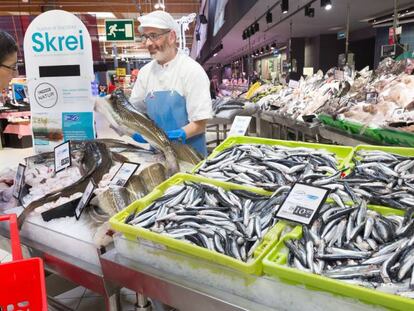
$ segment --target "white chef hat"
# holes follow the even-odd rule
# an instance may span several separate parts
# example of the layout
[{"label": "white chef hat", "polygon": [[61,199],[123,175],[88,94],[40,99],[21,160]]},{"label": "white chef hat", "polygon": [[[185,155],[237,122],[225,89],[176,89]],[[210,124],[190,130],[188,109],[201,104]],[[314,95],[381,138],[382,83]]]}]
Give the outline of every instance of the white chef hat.
[{"label": "white chef hat", "polygon": [[178,24],[170,14],[164,11],[160,10],[156,10],[146,15],[138,17],[138,22],[139,20],[140,24],[138,28],[139,32],[143,32],[143,27],[152,27],[162,29],[167,29],[174,30],[178,35]]}]

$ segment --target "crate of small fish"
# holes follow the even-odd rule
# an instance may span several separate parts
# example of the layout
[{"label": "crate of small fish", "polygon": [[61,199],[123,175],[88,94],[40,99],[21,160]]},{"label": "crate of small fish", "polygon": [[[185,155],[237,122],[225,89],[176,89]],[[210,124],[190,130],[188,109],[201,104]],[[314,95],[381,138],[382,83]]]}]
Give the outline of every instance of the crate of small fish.
[{"label": "crate of small fish", "polygon": [[346,176],[342,181],[352,189],[355,194],[367,201],[372,205],[386,206],[402,210],[409,210],[414,208],[414,148],[393,147],[366,145],[360,145],[355,148],[351,173]]},{"label": "crate of small fish", "polygon": [[379,129],[375,129],[375,131],[380,138],[383,143],[391,145],[396,145],[403,146],[414,147],[414,134],[409,132],[402,131],[390,128],[377,128]]},{"label": "crate of small fish", "polygon": [[313,224],[309,227],[299,226],[281,238],[275,247],[263,260],[264,271],[267,275],[273,276],[294,284],[303,284],[312,289],[321,290],[398,310],[414,310],[414,242],[414,219],[408,215],[404,217],[403,211],[382,207],[367,206],[362,201],[356,204],[352,203],[344,207],[340,207],[334,203],[326,203],[321,210]]},{"label": "crate of small fish", "polygon": [[273,192],[281,186],[290,186],[297,181],[302,181],[328,175],[341,175],[341,170],[348,167],[354,151],[352,147],[330,145],[258,138],[241,136],[243,137],[229,137],[213,151],[210,157],[195,168],[193,173],[206,177],[233,183],[262,188]]},{"label": "crate of small fish", "polygon": [[199,176],[184,174],[177,174],[172,177],[154,189],[150,194],[134,203],[110,219],[111,226],[131,240],[142,239],[163,245],[165,247],[236,269],[243,272],[258,275],[262,274],[262,259],[277,242],[279,237],[286,226],[283,222],[278,222],[274,216],[277,209],[286,196],[287,191],[280,191],[270,197],[271,193],[257,188],[253,188],[216,181]]}]

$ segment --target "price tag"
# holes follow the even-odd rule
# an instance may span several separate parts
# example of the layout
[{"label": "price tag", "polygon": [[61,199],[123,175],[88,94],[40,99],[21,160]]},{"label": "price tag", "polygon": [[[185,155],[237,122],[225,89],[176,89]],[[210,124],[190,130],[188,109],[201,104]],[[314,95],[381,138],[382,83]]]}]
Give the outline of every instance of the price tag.
[{"label": "price tag", "polygon": [[133,175],[140,165],[140,164],[129,162],[124,162],[120,168],[111,180],[110,185],[114,185],[121,186],[121,187],[125,186],[131,176]]},{"label": "price tag", "polygon": [[55,162],[55,171],[56,173],[63,170],[68,167],[71,166],[71,155],[70,140],[59,145],[54,148]]},{"label": "price tag", "polygon": [[334,76],[335,80],[344,80],[344,71],[340,70],[334,70]]},{"label": "price tag", "polygon": [[294,80],[290,79],[289,82],[288,86],[291,88],[298,88],[299,86],[299,81]]},{"label": "price tag", "polygon": [[366,95],[366,102],[369,103],[373,104],[374,102],[376,105],[378,98],[378,93],[376,92],[367,92]]},{"label": "price tag", "polygon": [[85,207],[86,207],[90,200],[95,189],[95,185],[92,179],[91,179],[88,184],[77,206],[75,210],[75,216],[77,220],[79,220],[82,213]]},{"label": "price tag", "polygon": [[306,225],[309,225],[312,221],[317,212],[327,199],[330,189],[312,186],[300,183],[296,183],[292,188],[276,214],[276,217],[287,220],[292,221]]},{"label": "price tag", "polygon": [[21,164],[19,164],[17,169],[16,176],[14,182],[13,197],[14,197],[19,200],[22,190],[22,188],[24,184],[24,175],[26,167],[25,165]]},{"label": "price tag", "polygon": [[228,134],[228,136],[243,136],[245,135],[250,124],[252,118],[249,116],[237,116],[235,117],[230,130]]}]

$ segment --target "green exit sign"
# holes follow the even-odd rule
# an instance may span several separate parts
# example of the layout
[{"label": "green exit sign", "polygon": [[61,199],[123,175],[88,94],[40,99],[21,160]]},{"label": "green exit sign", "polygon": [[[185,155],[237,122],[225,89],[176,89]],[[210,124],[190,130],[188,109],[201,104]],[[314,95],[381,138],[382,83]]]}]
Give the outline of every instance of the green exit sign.
[{"label": "green exit sign", "polygon": [[134,41],[134,19],[112,19],[110,20],[105,20],[105,25],[106,41]]}]

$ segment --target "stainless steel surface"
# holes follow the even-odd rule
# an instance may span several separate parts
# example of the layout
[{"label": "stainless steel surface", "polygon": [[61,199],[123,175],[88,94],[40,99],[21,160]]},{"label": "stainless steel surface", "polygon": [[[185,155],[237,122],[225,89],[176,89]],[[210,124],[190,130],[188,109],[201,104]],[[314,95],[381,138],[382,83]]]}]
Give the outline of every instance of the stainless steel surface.
[{"label": "stainless steel surface", "polygon": [[[45,270],[59,275],[79,285],[89,289],[101,295],[105,300],[106,310],[111,311],[115,311],[120,309],[119,294],[119,288],[108,282],[104,278],[101,267],[81,260],[65,252],[64,249],[58,249],[50,247],[27,238],[23,235],[20,235],[20,239],[21,245],[26,246],[29,250],[30,256],[35,257],[39,257],[43,259]],[[0,235],[8,239],[9,239],[9,227],[1,225],[0,228]],[[81,243],[78,247],[82,247]]]},{"label": "stainless steel surface", "polygon": [[188,281],[175,275],[165,273],[150,266],[141,264],[131,260],[117,253],[115,249],[101,256],[102,267],[105,277],[117,284],[143,294],[147,296],[161,301],[182,311],[190,310],[205,311],[217,310],[224,311],[259,310],[264,311],[277,310],[248,300],[242,297],[214,288],[210,286]]},{"label": "stainless steel surface", "polygon": [[136,293],[137,301],[135,311],[151,311],[152,309],[151,303],[147,298],[147,297],[140,293]]}]

